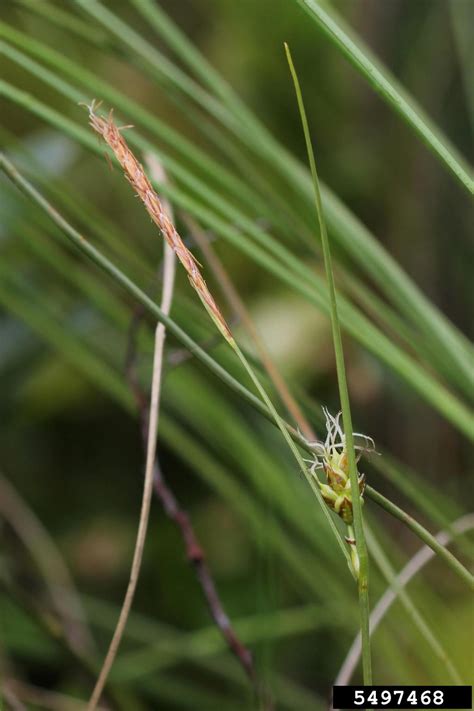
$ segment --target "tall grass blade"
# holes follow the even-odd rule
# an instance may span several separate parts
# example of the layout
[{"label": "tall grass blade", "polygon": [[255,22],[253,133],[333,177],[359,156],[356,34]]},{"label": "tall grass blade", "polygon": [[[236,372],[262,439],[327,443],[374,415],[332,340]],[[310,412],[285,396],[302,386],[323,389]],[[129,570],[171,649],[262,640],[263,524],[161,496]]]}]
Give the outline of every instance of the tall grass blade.
[{"label": "tall grass blade", "polygon": [[328,39],[333,43],[390,107],[395,112],[399,114],[407,125],[417,134],[433,154],[471,195],[474,191],[474,184],[471,168],[457,150],[425,114],[417,104],[363,44],[361,40],[345,29],[341,20],[337,19],[324,8],[318,0],[296,0],[316,23]]},{"label": "tall grass blade", "polygon": [[359,569],[357,578],[360,609],[360,620],[364,685],[372,685],[372,672],[369,627],[369,611],[368,574],[369,563],[364,531],[362,511],[362,503],[359,488],[359,482],[354,445],[353,430],[348,388],[346,378],[344,358],[335,286],[330,249],[323,212],[318,178],[311,138],[299,82],[288,45],[284,46],[293,81],[305,139],[307,152],[313,181],[316,211],[323,250],[325,268],[330,300],[330,310],[339,389],[346,445],[345,449],[348,461],[351,486],[352,502],[357,553],[359,562]]}]

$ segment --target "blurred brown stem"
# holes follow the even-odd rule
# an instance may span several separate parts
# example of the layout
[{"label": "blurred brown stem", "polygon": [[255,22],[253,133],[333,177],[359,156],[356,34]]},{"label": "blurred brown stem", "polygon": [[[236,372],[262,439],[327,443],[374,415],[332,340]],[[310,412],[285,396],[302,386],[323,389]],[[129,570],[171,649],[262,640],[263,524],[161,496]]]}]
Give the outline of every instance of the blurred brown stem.
[{"label": "blurred brown stem", "polygon": [[[253,685],[257,686],[256,676],[251,653],[238,638],[223,607],[203,551],[187,513],[180,505],[175,495],[164,479],[159,464],[155,460],[154,471],[154,491],[168,517],[177,525],[180,530],[185,546],[186,556],[195,569],[197,578],[201,586],[213,620],[221,632],[231,651],[237,658]],[[136,399],[141,421],[143,442],[146,443],[148,420],[146,400],[138,382],[135,370],[134,357],[134,333],[132,333],[127,361],[127,378]],[[135,331],[137,324],[136,318],[133,326]]]}]

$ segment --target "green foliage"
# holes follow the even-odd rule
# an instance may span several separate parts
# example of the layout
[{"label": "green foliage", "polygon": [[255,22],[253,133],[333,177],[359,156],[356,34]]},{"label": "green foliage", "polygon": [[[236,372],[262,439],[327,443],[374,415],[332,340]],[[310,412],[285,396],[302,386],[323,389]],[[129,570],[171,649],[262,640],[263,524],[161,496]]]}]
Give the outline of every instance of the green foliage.
[{"label": "green foliage", "polygon": [[[29,199],[9,179],[0,181],[0,383],[4,392],[2,446],[7,474],[51,531],[73,573],[99,648],[104,649],[117,616],[127,564],[100,575],[120,554],[120,537],[96,532],[102,516],[112,516],[126,536],[137,516],[142,462],[136,446],[139,436],[132,393],[123,372],[136,305],[145,310],[136,343],[139,380],[148,388],[154,321],[163,320],[169,333],[159,440],[161,468],[195,521],[226,609],[243,641],[254,651],[258,673],[283,709],[321,708],[358,626],[354,585],[326,518],[329,514],[340,543],[345,526],[319,506],[274,427],[275,417],[300,459],[304,441],[287,420],[274,387],[239,324],[234,329],[250,370],[271,399],[250,390],[245,366],[215,338],[213,327],[180,276],[171,318],[164,317],[155,302],[156,275],[161,253],[156,235],[116,169],[110,172],[80,102],[97,98],[116,111],[118,124],[135,124],[125,135],[136,153],[156,152],[170,176],[170,184],[154,186],[172,200],[183,237],[180,213],[190,213],[207,231],[269,343],[277,330],[275,357],[318,436],[324,436],[320,404],[339,406],[328,319],[335,306],[323,276],[323,255],[330,240],[354,429],[374,436],[381,455],[361,463],[370,483],[363,514],[370,517],[371,605],[421,541],[437,548],[430,531],[446,527],[465,512],[466,440],[472,438],[472,346],[463,331],[469,283],[461,238],[471,180],[469,166],[444,133],[465,142],[463,86],[451,58],[450,101],[435,92],[445,113],[433,109],[443,132],[411,96],[403,85],[405,64],[390,72],[337,12],[314,0],[263,2],[289,34],[267,45],[270,29],[261,25],[259,3],[180,3],[17,0],[0,9],[0,52],[5,69],[0,80],[2,165]],[[118,708],[237,708],[254,703],[244,676],[208,617],[196,579],[186,566],[181,540],[155,502],[137,604],[112,679],[112,694]],[[445,610],[465,615],[468,541],[461,538],[452,553],[439,544],[437,562],[419,576],[418,588],[404,591],[373,639],[375,683],[447,683],[467,673],[468,642]],[[52,632],[34,618],[38,611],[11,601],[30,564],[27,553],[16,556],[16,533],[5,539],[2,610],[9,623],[3,638],[18,678],[58,679],[57,691],[86,698],[93,683],[80,662],[62,654]],[[316,230],[311,175],[300,155],[302,143],[283,59],[282,40],[291,43],[318,146],[318,168],[337,188],[320,185],[319,226]],[[259,46],[248,78],[217,69],[233,33],[238,58],[240,36]],[[413,5],[395,18],[399,29],[426,19]],[[383,121],[364,92],[365,81],[385,100]],[[453,9],[461,59],[467,52],[457,10]],[[396,58],[408,52],[394,28],[390,35]],[[446,28],[440,8],[426,9],[435,27]],[[256,114],[265,114],[279,113],[271,130]],[[106,555],[91,575],[103,535]],[[281,97],[281,107],[264,106],[265,96]],[[213,295],[220,288],[203,264]],[[286,321],[282,303],[297,305]],[[227,17],[218,30],[212,30],[212,18]],[[272,318],[265,317],[264,297],[271,305]],[[423,161],[436,176],[430,185]],[[361,83],[351,90],[355,68]],[[298,354],[306,365],[292,368]],[[411,83],[413,96],[424,88]]]}]

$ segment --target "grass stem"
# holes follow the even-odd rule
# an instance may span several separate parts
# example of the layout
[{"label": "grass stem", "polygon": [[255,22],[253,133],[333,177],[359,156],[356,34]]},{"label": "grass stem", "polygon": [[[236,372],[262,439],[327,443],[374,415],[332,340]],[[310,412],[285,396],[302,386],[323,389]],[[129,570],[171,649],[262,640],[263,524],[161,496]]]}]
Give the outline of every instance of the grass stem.
[{"label": "grass stem", "polygon": [[[434,556],[434,548],[430,545],[421,548],[408,562],[392,582],[373,609],[371,615],[371,634],[373,634],[394,602],[411,580]],[[340,669],[333,685],[344,686],[349,684],[358,662],[361,652],[360,635],[357,635]],[[467,514],[454,522],[448,531],[441,531],[433,537],[439,544],[446,545],[455,537],[474,528],[474,514]]]},{"label": "grass stem", "polygon": [[362,649],[363,677],[365,685],[372,685],[372,677],[369,626],[369,613],[368,578],[369,566],[368,555],[363,526],[362,503],[360,495],[348,388],[346,379],[343,349],[338,313],[336,292],[329,241],[324,218],[317,171],[307,118],[298,78],[288,45],[285,43],[286,54],[295,89],[302,124],[313,183],[316,210],[322,245],[324,262],[328,286],[330,305],[330,312],[341,406],[350,479],[356,544],[359,567],[358,576],[358,587]]}]

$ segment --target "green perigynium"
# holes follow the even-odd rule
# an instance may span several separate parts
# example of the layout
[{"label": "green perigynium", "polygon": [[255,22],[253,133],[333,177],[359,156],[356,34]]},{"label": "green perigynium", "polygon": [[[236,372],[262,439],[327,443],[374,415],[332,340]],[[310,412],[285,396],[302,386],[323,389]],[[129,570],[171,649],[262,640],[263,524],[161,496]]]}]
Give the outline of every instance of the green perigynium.
[{"label": "green perigynium", "polygon": [[[310,443],[314,453],[314,460],[310,469],[317,482],[324,500],[329,507],[342,518],[349,527],[353,521],[352,498],[346,447],[346,439],[340,424],[341,411],[334,418],[325,407],[323,410],[326,421],[327,436],[324,442],[318,442]],[[364,452],[375,452],[375,447],[373,439],[363,434],[353,433],[359,443],[354,444],[357,452],[357,463]],[[359,474],[358,478],[361,501],[365,486],[365,474]],[[322,483],[316,473],[320,469],[325,472],[327,483]]]}]

